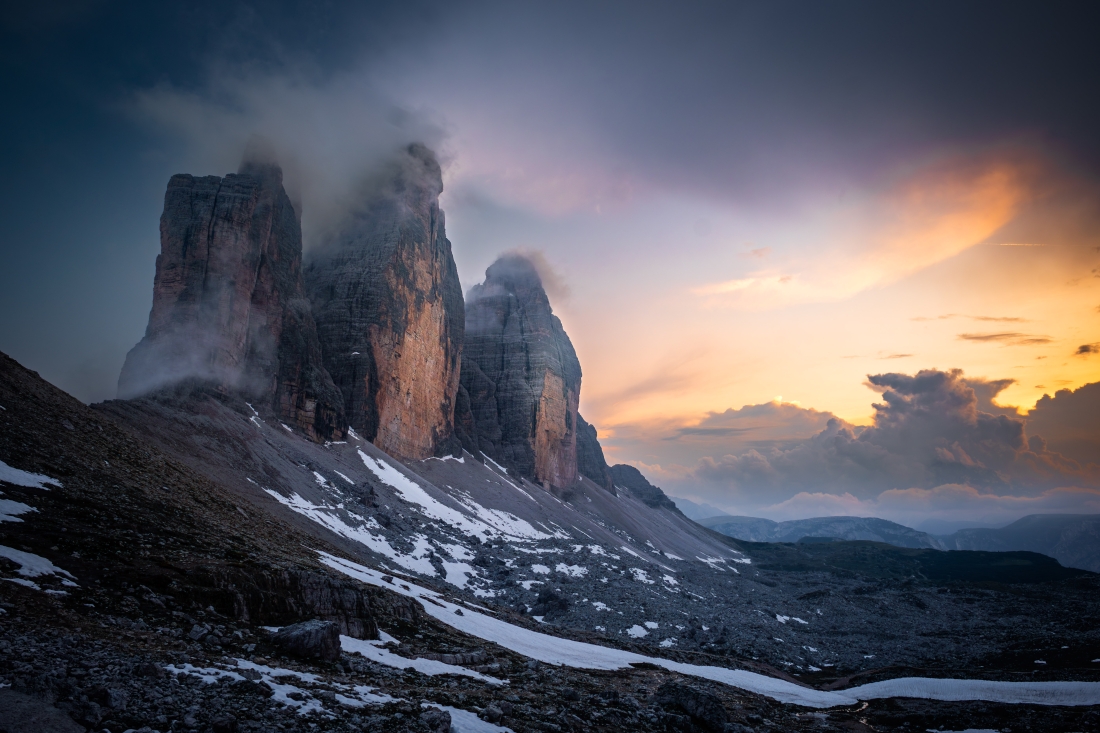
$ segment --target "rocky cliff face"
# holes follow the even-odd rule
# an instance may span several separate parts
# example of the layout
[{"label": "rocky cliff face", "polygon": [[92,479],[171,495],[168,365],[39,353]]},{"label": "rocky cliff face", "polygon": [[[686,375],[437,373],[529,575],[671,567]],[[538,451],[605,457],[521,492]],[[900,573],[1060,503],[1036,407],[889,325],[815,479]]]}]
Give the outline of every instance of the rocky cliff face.
[{"label": "rocky cliff face", "polygon": [[403,459],[422,459],[452,449],[464,323],[462,291],[437,199],[442,190],[441,170],[432,152],[420,145],[411,145],[364,188],[360,204],[339,229],[317,248],[307,266],[305,277],[328,371],[342,394],[349,424],[385,452]]},{"label": "rocky cliff face", "polygon": [[599,441],[596,428],[587,422],[578,413],[577,420],[578,427],[577,434],[577,460],[579,473],[587,477],[600,486],[615,494],[614,482]]},{"label": "rocky cliff face", "polygon": [[679,515],[680,511],[661,489],[651,484],[638,469],[627,464],[617,464],[610,467],[610,473],[616,485],[627,489],[636,497],[652,508],[665,508]]},{"label": "rocky cliff face", "polygon": [[540,278],[534,266],[522,256],[510,255],[498,259],[486,272],[485,282],[471,289],[466,306],[466,338],[461,381],[470,412],[458,416],[459,440],[522,475],[549,488],[567,488],[578,479],[577,460],[578,403],[581,383],[581,369],[575,351],[558,318],[554,316]]},{"label": "rocky cliff face", "polygon": [[161,222],[161,254],[157,257],[153,304],[145,337],[128,353],[119,381],[119,398],[133,398],[188,379],[211,383],[221,391],[238,391],[258,407],[269,407],[280,419],[294,424],[316,440],[337,438],[343,435],[343,406],[335,386],[323,366],[318,338],[301,280],[302,243],[300,221],[282,185],[282,172],[263,151],[253,146],[238,172],[225,177],[178,175],[169,180]]}]

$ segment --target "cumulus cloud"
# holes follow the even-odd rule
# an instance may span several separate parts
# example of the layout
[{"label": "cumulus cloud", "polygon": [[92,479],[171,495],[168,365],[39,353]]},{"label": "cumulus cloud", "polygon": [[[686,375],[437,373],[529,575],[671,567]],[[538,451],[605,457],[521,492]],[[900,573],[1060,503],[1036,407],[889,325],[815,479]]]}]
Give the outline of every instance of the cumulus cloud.
[{"label": "cumulus cloud", "polygon": [[[722,412],[712,412],[696,424],[678,428],[663,439],[671,441],[683,441],[704,442],[712,438],[722,439],[727,446],[731,444],[731,438],[748,446],[785,444],[804,438],[825,428],[831,420],[840,420],[830,413],[804,408],[795,404],[777,400],[763,404],[747,405],[737,409],[730,408]],[[851,426],[841,421],[847,428]]]},{"label": "cumulus cloud", "polygon": [[882,402],[874,404],[874,423],[860,432],[834,418],[815,436],[787,448],[774,447],[701,460],[691,477],[716,488],[721,487],[730,500],[772,505],[800,494],[849,495],[865,501],[891,490],[927,489],[950,484],[1003,495],[1024,495],[1068,485],[1100,486],[1100,465],[1085,466],[1050,450],[1039,436],[1027,439],[1024,419],[1006,414],[992,414],[979,409],[979,390],[990,400],[1006,383],[978,383],[978,391],[965,380],[960,370],[923,370],[914,375],[892,373],[869,376],[868,384],[882,393]]},{"label": "cumulus cloud", "polygon": [[1059,390],[1054,396],[1044,395],[1027,415],[1028,430],[1045,439],[1051,451],[1055,451],[1084,464],[1091,463],[1100,464],[1100,382],[1085,385],[1075,390]]},{"label": "cumulus cloud", "polygon": [[1013,416],[1020,416],[1017,407],[1007,407],[996,404],[994,400],[1001,392],[1017,382],[1013,379],[988,380],[977,378],[966,378],[964,382],[974,391],[977,402],[977,407],[979,411],[995,415],[1003,414]]},{"label": "cumulus cloud", "polygon": [[[690,466],[705,457],[773,447],[788,448],[805,440],[825,429],[830,420],[837,419],[832,413],[778,400],[708,413],[703,419],[695,421],[665,420],[619,424],[601,434],[601,441],[611,456],[629,457],[632,464],[642,468],[637,459],[644,458],[649,465],[643,470],[653,470],[681,486]],[[857,428],[841,421],[846,427]]]},{"label": "cumulus cloud", "polygon": [[813,516],[853,516],[880,517],[911,526],[934,520],[945,522],[969,521],[978,524],[1005,524],[1028,514],[1047,513],[1100,513],[1100,489],[1072,487],[1055,487],[1031,496],[1015,496],[981,491],[975,487],[961,484],[945,484],[930,488],[895,489],[881,492],[878,496],[862,499],[849,493],[835,494],[816,492],[801,492],[784,501],[758,508],[758,513],[774,520],[798,519]]}]

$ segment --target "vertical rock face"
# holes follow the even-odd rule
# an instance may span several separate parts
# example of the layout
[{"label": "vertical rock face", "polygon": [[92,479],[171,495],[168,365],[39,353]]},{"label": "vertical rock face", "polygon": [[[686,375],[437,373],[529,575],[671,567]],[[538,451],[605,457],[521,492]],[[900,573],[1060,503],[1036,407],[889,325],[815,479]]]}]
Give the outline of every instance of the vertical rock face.
[{"label": "vertical rock face", "polygon": [[589,478],[598,485],[615,493],[614,482],[597,435],[596,428],[585,421],[578,413],[577,420],[577,460],[579,473]]},{"label": "vertical rock face", "polygon": [[419,144],[408,147],[368,185],[356,210],[313,254],[304,274],[327,368],[343,397],[348,422],[364,437],[392,455],[406,459],[422,459],[452,449],[464,325],[462,291],[438,202],[442,181],[440,167],[432,152]]},{"label": "vertical rock face", "polygon": [[[577,480],[577,455],[578,405],[581,382],[580,363],[559,319],[554,315],[536,268],[522,256],[506,255],[487,269],[485,281],[470,290],[466,307],[466,336],[462,375],[462,382],[470,412],[458,416],[458,436],[465,446],[472,445],[492,459],[547,487],[567,488]],[[475,433],[463,432],[471,425]]]},{"label": "vertical rock face", "polygon": [[128,353],[119,381],[119,398],[133,398],[184,380],[199,380],[226,392],[235,391],[260,405],[267,405],[284,421],[293,423],[316,440],[343,436],[343,406],[333,382],[323,367],[318,339],[301,280],[302,244],[300,222],[282,185],[282,172],[263,151],[253,146],[237,174],[200,177],[176,175],[169,181],[161,223],[161,254],[157,257],[153,304],[145,337]]},{"label": "vertical rock face", "polygon": [[628,489],[633,495],[652,508],[665,508],[676,513],[681,513],[673,501],[668,498],[660,488],[651,484],[638,469],[627,464],[617,464],[610,467],[610,473],[616,485]]}]

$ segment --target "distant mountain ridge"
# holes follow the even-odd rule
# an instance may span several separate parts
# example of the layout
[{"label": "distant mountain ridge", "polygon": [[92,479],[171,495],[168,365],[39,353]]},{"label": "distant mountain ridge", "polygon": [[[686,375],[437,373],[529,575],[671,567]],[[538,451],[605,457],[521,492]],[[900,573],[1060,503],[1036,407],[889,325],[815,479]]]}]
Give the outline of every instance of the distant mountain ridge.
[{"label": "distant mountain ridge", "polygon": [[697,523],[735,539],[754,542],[797,542],[810,538],[875,541],[908,548],[928,548],[944,550],[1019,551],[1032,551],[1052,557],[1068,567],[1100,572],[1100,515],[1037,514],[1024,517],[1002,528],[976,528],[962,529],[950,535],[938,536],[916,530],[884,519],[855,517],[825,517],[779,522],[762,518],[741,516],[721,516],[698,519]]},{"label": "distant mountain ridge", "polygon": [[1022,518],[1005,527],[997,529],[980,528],[962,529],[943,539],[948,550],[971,550],[975,549],[996,551],[1025,550],[1037,552],[1053,557],[1065,566],[1100,572],[1100,514],[1084,515],[1060,514],[1034,514]]},{"label": "distant mountain ridge", "polygon": [[830,538],[845,540],[861,540],[881,542],[901,547],[916,548],[947,549],[939,538],[884,519],[842,516],[817,518],[779,522],[761,518],[737,516],[721,516],[704,519],[698,522],[709,528],[736,539],[757,542],[796,542],[807,537]]}]

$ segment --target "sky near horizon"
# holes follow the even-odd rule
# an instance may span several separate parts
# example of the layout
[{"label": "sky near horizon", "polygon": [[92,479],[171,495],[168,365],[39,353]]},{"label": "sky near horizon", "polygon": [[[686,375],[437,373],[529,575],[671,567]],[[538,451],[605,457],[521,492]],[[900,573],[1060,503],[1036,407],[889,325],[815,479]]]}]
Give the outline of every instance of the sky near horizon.
[{"label": "sky near horizon", "polygon": [[[171,173],[224,174],[235,169],[246,139],[256,131],[273,140],[302,213],[306,249],[341,212],[360,177],[398,145],[416,139],[436,148],[445,166],[442,209],[465,291],[502,251],[538,253],[552,302],[574,343],[584,370],[581,411],[598,428],[609,462],[631,462],[670,492],[736,512],[785,518],[855,512],[889,518],[1002,521],[1035,511],[1100,511],[1100,479],[1086,464],[1100,461],[1100,400],[1083,387],[1100,379],[1100,51],[1091,36],[1096,14],[1087,4],[929,3],[908,7],[867,3],[192,3],[185,7],[75,0],[9,11],[3,23],[3,203],[0,348],[85,402],[111,398],[125,352],[142,336],[149,310],[163,188]],[[1050,440],[1051,450],[1005,437],[1010,463],[989,454],[981,465],[1002,479],[913,463],[886,427],[911,418],[923,395],[937,406],[968,398],[981,413],[1019,421],[1049,394],[1025,430]],[[887,451],[891,470],[869,476],[842,471],[839,457],[811,452],[832,418],[852,433],[834,440]],[[990,438],[960,433],[949,451],[951,465],[973,463]],[[923,369],[949,375],[935,383],[875,382],[873,375],[915,375]],[[887,393],[901,396],[890,412],[875,408]]]}]

